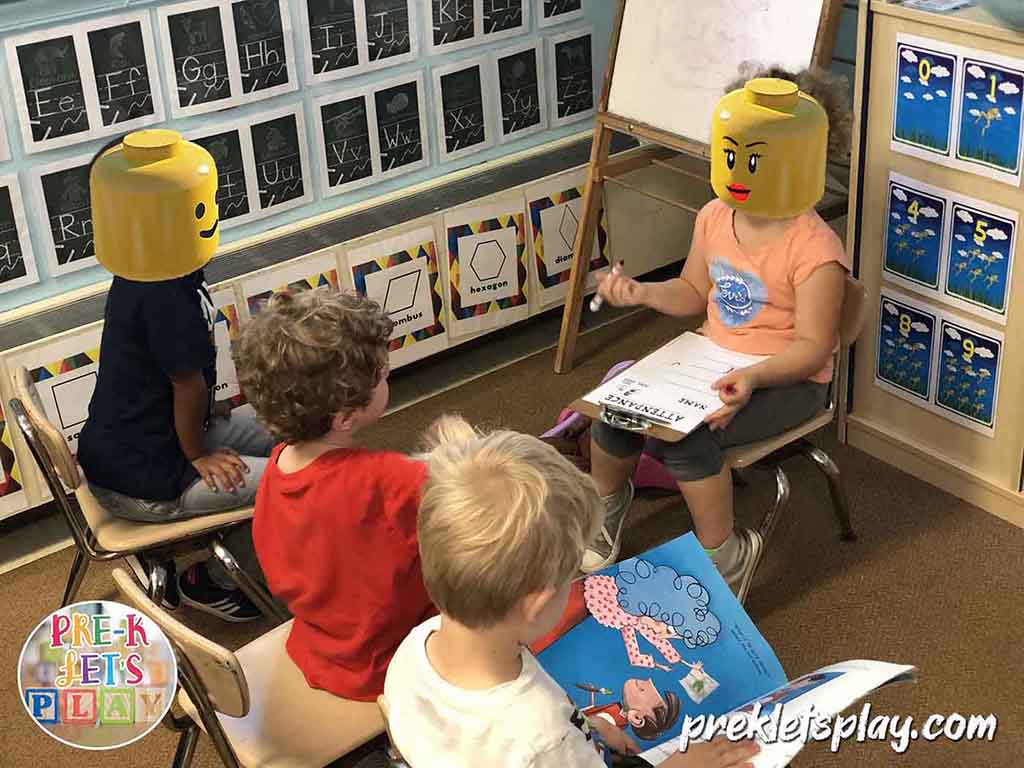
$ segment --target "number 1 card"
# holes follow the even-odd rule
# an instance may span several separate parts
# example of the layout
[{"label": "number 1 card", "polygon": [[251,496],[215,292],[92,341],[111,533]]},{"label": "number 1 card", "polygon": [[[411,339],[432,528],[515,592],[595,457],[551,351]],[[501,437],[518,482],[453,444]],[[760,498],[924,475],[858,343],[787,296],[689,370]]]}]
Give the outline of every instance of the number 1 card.
[{"label": "number 1 card", "polygon": [[1018,186],[1021,178],[1021,148],[1022,136],[1021,117],[1024,82],[1023,62],[992,58],[984,59],[965,56],[963,62],[963,83],[956,159],[970,165],[969,170]]}]

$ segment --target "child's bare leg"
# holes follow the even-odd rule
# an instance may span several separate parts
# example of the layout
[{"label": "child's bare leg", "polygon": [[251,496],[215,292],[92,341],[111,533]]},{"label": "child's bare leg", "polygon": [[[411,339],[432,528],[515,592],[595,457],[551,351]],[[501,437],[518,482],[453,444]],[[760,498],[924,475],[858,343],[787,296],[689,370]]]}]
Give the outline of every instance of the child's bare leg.
[{"label": "child's bare leg", "polygon": [[585,572],[591,572],[605,567],[616,561],[619,553],[621,533],[625,518],[633,499],[633,487],[629,480],[633,473],[644,446],[644,436],[626,431],[614,429],[600,422],[594,422],[591,429],[591,466],[592,476],[605,505],[604,523],[596,539],[588,548],[585,554],[582,567]]},{"label": "child's bare leg", "polygon": [[635,455],[623,457],[614,456],[602,449],[592,437],[590,446],[591,458],[591,473],[600,494],[604,497],[612,495],[621,489],[632,475],[640,456],[639,452]]},{"label": "child's bare leg", "polygon": [[692,517],[697,538],[705,549],[714,550],[722,546],[734,531],[733,489],[730,468],[724,465],[718,474],[698,480],[678,482],[678,486],[685,500]]}]

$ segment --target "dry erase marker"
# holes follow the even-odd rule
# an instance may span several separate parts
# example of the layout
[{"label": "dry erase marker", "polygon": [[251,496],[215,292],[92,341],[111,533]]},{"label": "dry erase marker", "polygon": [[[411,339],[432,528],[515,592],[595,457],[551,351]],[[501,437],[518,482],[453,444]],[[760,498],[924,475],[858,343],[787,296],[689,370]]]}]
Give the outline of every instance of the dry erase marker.
[{"label": "dry erase marker", "polygon": [[[600,293],[597,293],[592,299],[590,303],[590,310],[595,313],[599,311],[603,304],[604,300]],[[611,275],[616,275],[621,274],[621,269],[624,262],[619,261],[611,271]]]}]

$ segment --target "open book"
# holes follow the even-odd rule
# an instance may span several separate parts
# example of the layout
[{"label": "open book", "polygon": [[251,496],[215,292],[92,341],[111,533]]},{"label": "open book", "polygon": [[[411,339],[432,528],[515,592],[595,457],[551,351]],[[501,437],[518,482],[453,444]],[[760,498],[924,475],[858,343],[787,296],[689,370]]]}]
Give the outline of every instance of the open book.
[{"label": "open book", "polygon": [[[827,718],[839,713],[873,690],[890,682],[912,678],[913,667],[869,661],[855,661],[829,666],[789,682],[775,654],[740,605],[692,533],[575,582],[566,614],[553,632],[533,647],[542,666],[564,689],[584,715],[614,723],[636,747],[643,761],[655,766],[681,747],[683,740],[699,741],[700,715],[746,720],[774,715],[776,723],[753,763],[756,768],[782,768],[805,744],[801,731],[781,727],[786,721],[814,714]],[[684,723],[694,732],[683,735]]]}]

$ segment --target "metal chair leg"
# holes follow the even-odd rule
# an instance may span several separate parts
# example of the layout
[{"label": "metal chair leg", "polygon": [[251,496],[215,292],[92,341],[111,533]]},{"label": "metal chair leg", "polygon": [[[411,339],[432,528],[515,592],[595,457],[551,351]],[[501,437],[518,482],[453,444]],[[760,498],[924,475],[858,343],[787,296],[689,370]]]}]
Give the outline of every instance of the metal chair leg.
[{"label": "metal chair leg", "polygon": [[90,562],[84,552],[80,549],[76,549],[76,554],[70,570],[62,600],[61,607],[65,607],[73,603],[83,581]]},{"label": "metal chair leg", "polygon": [[806,441],[801,441],[800,446],[801,452],[814,463],[827,479],[833,508],[841,528],[841,541],[855,541],[857,537],[851,519],[848,500],[839,469],[830,456],[821,449]]},{"label": "metal chair leg", "polygon": [[166,592],[168,584],[168,570],[166,564],[157,562],[151,562],[149,572],[149,595],[153,602],[158,606],[162,605]]},{"label": "metal chair leg", "polygon": [[239,566],[238,562],[232,554],[218,538],[211,543],[211,552],[223,566],[230,577],[244,593],[257,607],[265,617],[277,620],[280,624],[288,621],[291,617],[283,612],[274,602],[267,591]]},{"label": "metal chair leg", "polygon": [[196,725],[192,725],[181,733],[173,760],[171,768],[190,768],[198,741],[200,729]]},{"label": "metal chair leg", "polygon": [[775,502],[764,518],[760,526],[760,531],[765,547],[773,534],[780,515],[789,502],[791,486],[787,476],[780,465],[775,465],[776,485],[776,497]]},{"label": "metal chair leg", "polygon": [[204,689],[202,689],[199,675],[186,654],[175,649],[179,670],[179,683],[189,697],[197,711],[197,713],[225,768],[242,768],[229,741]]}]

